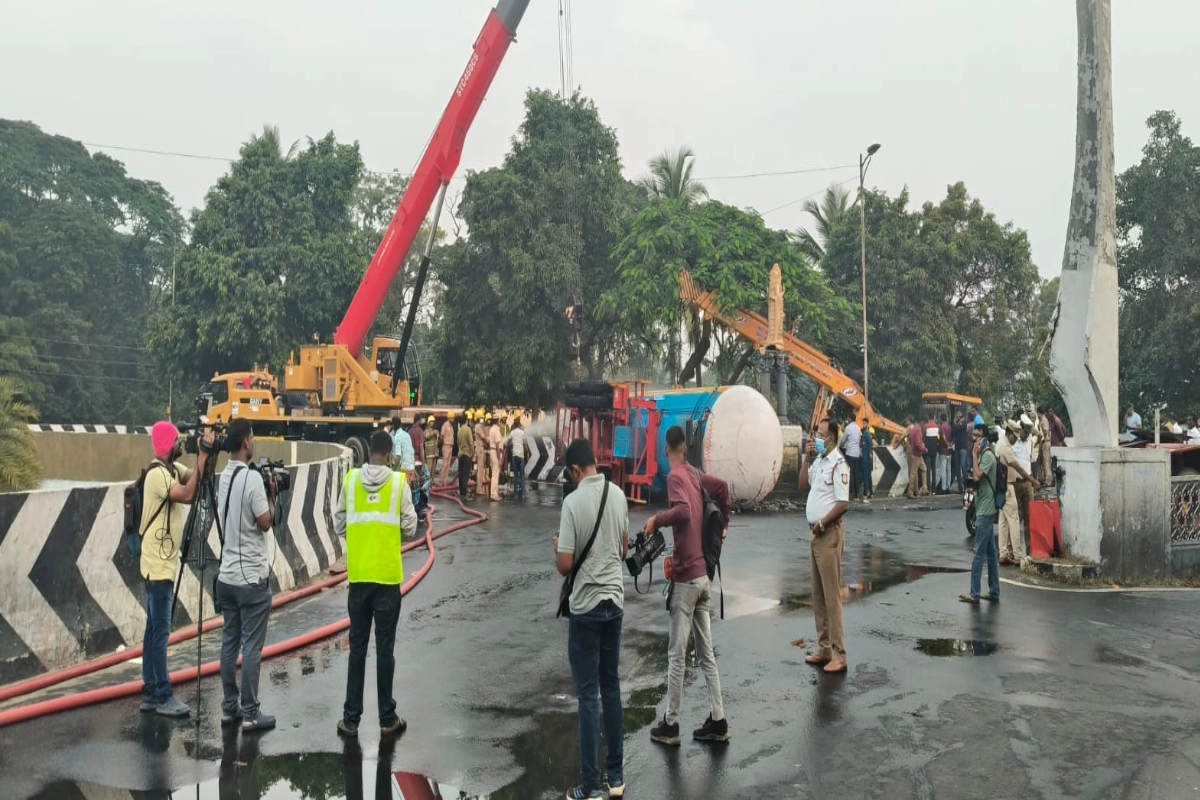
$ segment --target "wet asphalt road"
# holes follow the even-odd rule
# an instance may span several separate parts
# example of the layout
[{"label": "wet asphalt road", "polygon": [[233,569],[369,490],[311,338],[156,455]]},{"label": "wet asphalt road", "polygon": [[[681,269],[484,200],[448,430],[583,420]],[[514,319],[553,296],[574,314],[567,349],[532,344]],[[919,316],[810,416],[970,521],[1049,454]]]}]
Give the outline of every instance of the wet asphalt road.
[{"label": "wet asphalt road", "polygon": [[[804,665],[797,638],[813,639],[807,547],[794,514],[736,516],[724,560],[727,619],[713,624],[732,740],[726,747],[692,743],[671,750],[649,743],[648,727],[664,708],[667,621],[658,581],[648,595],[627,594],[622,662],[626,735],[626,798],[1017,798],[1034,797],[1167,798],[1200,796],[1200,713],[1195,698],[1200,669],[1195,593],[1103,593],[1049,592],[1005,584],[999,606],[970,607],[955,601],[965,584],[970,555],[957,509],[922,511],[875,504],[870,511],[856,507],[849,519],[846,551],[848,676],[825,676]],[[549,494],[539,502],[488,507],[490,522],[441,540],[430,576],[405,599],[398,641],[397,699],[410,727],[404,738],[381,752],[378,731],[364,724],[360,744],[344,744],[336,735],[347,663],[343,637],[264,664],[263,708],[279,717],[279,730],[255,737],[219,729],[219,681],[202,682],[199,721],[175,722],[137,713],[133,698],[0,729],[2,797],[81,798],[275,798],[394,797],[420,775],[444,797],[533,798],[557,796],[578,780],[576,721],[566,653],[566,623],[552,618],[558,583],[550,548],[558,511]],[[276,613],[269,642],[302,632],[344,615],[345,589],[336,589]],[[708,714],[703,681],[689,671],[681,721],[687,731]],[[173,666],[195,661],[194,641],[173,654]],[[178,689],[181,699],[196,704],[196,685]],[[408,573],[424,562],[424,553],[406,556]],[[366,723],[374,706],[373,682],[368,678]],[[205,636],[207,659],[218,638]]]}]

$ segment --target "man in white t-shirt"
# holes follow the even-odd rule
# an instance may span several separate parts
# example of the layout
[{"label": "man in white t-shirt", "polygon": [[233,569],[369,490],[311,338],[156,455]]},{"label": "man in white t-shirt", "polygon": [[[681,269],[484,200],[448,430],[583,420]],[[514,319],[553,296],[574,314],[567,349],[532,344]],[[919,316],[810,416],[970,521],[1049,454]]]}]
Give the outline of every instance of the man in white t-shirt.
[{"label": "man in white t-shirt", "polygon": [[839,443],[839,447],[850,469],[849,490],[850,500],[859,499],[860,495],[861,465],[860,467],[862,433],[857,423],[852,418],[847,425]]},{"label": "man in white t-shirt", "polygon": [[[580,738],[581,783],[566,796],[582,798],[623,796],[623,721],[619,674],[624,592],[623,560],[628,551],[628,507],[623,493],[598,472],[593,447],[582,437],[570,443],[564,458],[566,478],[577,488],[563,500],[559,535],[553,538],[558,573],[570,576],[580,558],[570,597],[568,655],[577,694]],[[607,793],[601,780],[599,758],[602,708],[607,755],[605,765]],[[594,529],[596,533],[590,548],[586,547]],[[599,517],[603,498],[603,517]]]},{"label": "man in white t-shirt", "polygon": [[527,455],[526,434],[523,428],[521,416],[517,415],[513,419],[512,428],[505,440],[505,448],[511,448],[510,465],[514,478],[514,496],[518,499],[523,499],[525,495],[526,483],[526,461]]}]

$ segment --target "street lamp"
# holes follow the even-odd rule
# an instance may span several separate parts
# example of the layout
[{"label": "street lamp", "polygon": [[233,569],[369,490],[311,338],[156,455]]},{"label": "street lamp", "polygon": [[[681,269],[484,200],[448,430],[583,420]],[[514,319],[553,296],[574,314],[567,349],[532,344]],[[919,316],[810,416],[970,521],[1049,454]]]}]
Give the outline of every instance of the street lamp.
[{"label": "street lamp", "polygon": [[869,401],[868,341],[868,333],[866,287],[866,237],[865,214],[865,175],[871,159],[880,148],[881,144],[875,143],[868,147],[865,155],[861,154],[859,159],[860,173],[860,185],[859,202],[860,210],[861,254],[862,308],[863,332],[863,361],[864,379],[863,383],[864,401]]}]

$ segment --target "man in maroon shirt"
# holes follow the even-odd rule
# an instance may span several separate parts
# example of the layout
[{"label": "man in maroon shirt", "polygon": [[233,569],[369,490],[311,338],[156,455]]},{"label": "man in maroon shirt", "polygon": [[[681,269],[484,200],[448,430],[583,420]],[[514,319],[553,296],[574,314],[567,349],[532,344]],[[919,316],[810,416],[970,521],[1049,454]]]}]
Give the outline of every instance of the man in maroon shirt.
[{"label": "man in maroon shirt", "polygon": [[671,618],[669,641],[668,708],[663,722],[651,730],[651,741],[676,746],[680,745],[679,714],[685,669],[685,656],[689,635],[694,631],[697,656],[710,694],[711,714],[702,727],[694,731],[694,738],[703,741],[727,742],[730,738],[724,713],[719,674],[711,637],[711,586],[702,547],[702,534],[704,507],[701,486],[719,507],[726,533],[730,515],[729,486],[721,479],[701,473],[686,462],[687,446],[682,428],[674,426],[666,431],[667,454],[670,467],[667,483],[669,510],[651,517],[642,531],[648,535],[663,527],[671,527],[674,539],[672,593],[669,603]]},{"label": "man in maroon shirt", "polygon": [[909,482],[905,494],[905,498],[914,498],[927,492],[927,472],[925,462],[926,449],[924,441],[924,432],[921,425],[914,422],[910,416],[907,420],[906,449],[909,473]]}]

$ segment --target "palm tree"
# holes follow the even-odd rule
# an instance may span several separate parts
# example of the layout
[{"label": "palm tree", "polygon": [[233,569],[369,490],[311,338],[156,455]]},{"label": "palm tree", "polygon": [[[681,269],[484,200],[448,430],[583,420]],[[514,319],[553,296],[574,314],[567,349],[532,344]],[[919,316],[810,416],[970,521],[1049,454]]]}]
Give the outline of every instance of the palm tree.
[{"label": "palm tree", "polygon": [[815,233],[803,227],[799,228],[796,233],[796,239],[801,251],[816,264],[823,262],[825,255],[825,247],[833,230],[842,223],[854,207],[850,193],[837,184],[832,184],[825,192],[819,202],[812,199],[806,201],[802,209],[815,219]]},{"label": "palm tree", "polygon": [[644,177],[638,182],[652,197],[670,200],[681,200],[686,204],[701,201],[708,198],[708,191],[704,185],[691,177],[696,154],[686,145],[673,152],[668,150],[650,160],[650,175]]},{"label": "palm tree", "polygon": [[20,399],[19,387],[13,379],[0,376],[0,492],[21,491],[36,488],[41,480],[41,468],[36,443],[27,424],[37,421],[37,413],[33,406]]}]

